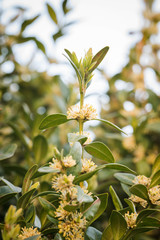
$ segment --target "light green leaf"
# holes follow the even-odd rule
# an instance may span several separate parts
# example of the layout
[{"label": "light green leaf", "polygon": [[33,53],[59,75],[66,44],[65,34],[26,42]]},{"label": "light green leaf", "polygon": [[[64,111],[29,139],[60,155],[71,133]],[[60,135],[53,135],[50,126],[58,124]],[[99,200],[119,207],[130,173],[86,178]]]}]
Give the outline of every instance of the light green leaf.
[{"label": "light green leaf", "polygon": [[133,180],[135,179],[136,175],[125,173],[115,173],[114,175],[116,179],[117,179],[121,182],[128,185],[133,185]]},{"label": "light green leaf", "polygon": [[88,227],[88,228],[85,234],[85,240],[101,240],[102,234],[101,232],[93,227]]},{"label": "light green leaf", "polygon": [[76,165],[67,169],[67,174],[71,174],[76,175],[81,172],[82,166],[81,158],[82,156],[82,147],[80,143],[79,142],[75,142],[73,146],[71,148],[69,155],[71,155],[74,160],[76,161]]},{"label": "light green leaf", "polygon": [[33,140],[33,150],[35,158],[36,163],[40,163],[45,157],[47,154],[48,149],[48,145],[47,141],[45,137],[41,135],[36,136]]},{"label": "light green leaf", "polygon": [[73,144],[78,141],[79,142],[83,145],[86,141],[87,139],[87,137],[83,135],[78,135],[74,133],[68,133],[68,142],[73,143]]},{"label": "light green leaf", "polygon": [[90,70],[90,72],[93,72],[98,66],[101,62],[105,56],[109,49],[109,47],[107,46],[102,49],[93,57],[92,62],[92,63],[96,63],[94,65]]},{"label": "light green leaf", "polygon": [[134,185],[129,189],[132,194],[137,196],[143,199],[148,201],[149,197],[148,196],[148,191],[146,187],[144,185],[140,184],[136,184]]},{"label": "light green leaf", "polygon": [[136,209],[134,203],[129,199],[124,199],[124,200],[128,205],[130,208],[132,212],[136,212]]},{"label": "light green leaf", "polygon": [[93,120],[97,120],[106,124],[110,126],[123,133],[126,135],[127,135],[124,131],[114,124],[107,120],[101,119],[91,119]]},{"label": "light green leaf", "polygon": [[127,229],[127,224],[122,214],[118,212],[113,210],[113,211],[110,218],[111,226],[114,240],[120,240],[121,238],[125,233]]},{"label": "light green leaf", "polygon": [[160,153],[156,158],[153,165],[152,169],[152,173],[151,177],[157,172],[160,170]]},{"label": "light green leaf", "polygon": [[38,166],[36,164],[32,166],[27,172],[24,178],[22,188],[22,192],[23,194],[26,193],[31,185],[32,181],[31,180],[32,177],[36,171]]},{"label": "light green leaf", "polygon": [[77,199],[80,204],[84,203],[88,203],[93,202],[93,198],[90,196],[84,193],[83,189],[79,186],[76,186],[77,190]]},{"label": "light green leaf", "polygon": [[122,183],[121,182],[121,186],[124,192],[129,196],[131,196],[131,194],[129,190],[130,186],[126,184]]},{"label": "light green leaf", "polygon": [[115,161],[113,156],[110,150],[104,143],[98,142],[94,142],[89,144],[88,144],[84,147],[87,152],[93,156],[97,158],[105,161],[111,163]]},{"label": "light green leaf", "polygon": [[9,158],[13,156],[16,150],[17,146],[16,144],[12,144],[8,145],[0,149],[0,160],[8,159]]},{"label": "light green leaf", "polygon": [[2,177],[0,177],[0,181],[3,181],[11,190],[11,191],[15,193],[16,191],[16,193],[20,193],[22,189],[19,187],[15,186],[7,180]]},{"label": "light green leaf", "polygon": [[112,228],[111,230],[111,225],[108,225],[105,229],[102,234],[102,240],[112,240],[113,239]]},{"label": "light green leaf", "polygon": [[46,129],[51,127],[55,127],[61,124],[68,122],[69,121],[73,119],[67,119],[67,116],[63,114],[52,114],[54,115],[50,115],[44,118],[41,123],[39,129],[41,130]]},{"label": "light green leaf", "polygon": [[151,183],[149,187],[150,188],[154,187],[155,186],[160,184],[160,170],[158,171],[153,175],[151,179]]},{"label": "light green leaf", "polygon": [[57,26],[58,22],[56,14],[53,8],[47,3],[46,6],[47,4],[47,9],[50,16],[53,21]]},{"label": "light green leaf", "polygon": [[122,203],[121,202],[113,187],[111,186],[110,185],[109,189],[112,199],[114,205],[117,211],[121,210],[122,209],[123,209]]},{"label": "light green leaf", "polygon": [[40,167],[37,171],[37,173],[36,171],[32,177],[31,176],[31,180],[32,180],[38,177],[45,175],[49,173],[57,173],[61,171],[57,169],[54,169],[48,166],[43,166],[45,167]]}]

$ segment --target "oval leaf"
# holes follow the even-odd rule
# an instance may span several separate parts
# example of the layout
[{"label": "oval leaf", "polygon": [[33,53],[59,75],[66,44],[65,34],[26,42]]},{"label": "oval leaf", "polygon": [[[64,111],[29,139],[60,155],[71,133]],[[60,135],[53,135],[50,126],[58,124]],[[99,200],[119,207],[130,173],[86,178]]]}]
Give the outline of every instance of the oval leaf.
[{"label": "oval leaf", "polygon": [[41,135],[36,136],[33,140],[33,150],[35,158],[36,163],[40,163],[40,161],[44,159],[47,153],[48,149],[48,145],[47,141],[45,137]]},{"label": "oval leaf", "polygon": [[54,115],[50,115],[44,118],[41,123],[39,129],[41,130],[46,129],[51,127],[55,127],[59,125],[69,121],[73,119],[67,119],[67,116],[63,114],[52,114]]},{"label": "oval leaf", "polygon": [[89,144],[88,144],[84,147],[87,152],[93,156],[99,159],[103,160],[107,162],[112,163],[115,161],[113,156],[111,152],[107,146],[103,143],[99,142],[94,142]]},{"label": "oval leaf", "polygon": [[22,188],[22,192],[23,194],[27,192],[31,184],[32,183],[31,178],[34,174],[36,171],[38,166],[37,165],[33,165],[27,172],[24,178]]},{"label": "oval leaf", "polygon": [[126,135],[127,135],[124,131],[117,126],[111,122],[107,120],[101,119],[91,119],[93,120],[97,120],[106,124],[110,126],[123,133]]},{"label": "oval leaf", "polygon": [[18,193],[12,193],[14,192],[6,194],[0,196],[0,204],[6,204],[6,202],[17,194]]},{"label": "oval leaf", "polygon": [[149,197],[148,196],[148,191],[146,187],[144,185],[140,184],[135,184],[137,185],[134,185],[129,189],[131,193],[143,199],[148,201]]},{"label": "oval leaf", "polygon": [[55,24],[58,24],[58,22],[56,14],[53,8],[48,4],[45,5],[47,5],[47,9],[49,14],[51,18]]},{"label": "oval leaf", "polygon": [[90,72],[94,71],[101,62],[105,56],[109,49],[109,47],[107,46],[102,49],[93,57],[92,62],[92,63],[96,63],[94,65],[90,70]]},{"label": "oval leaf", "polygon": [[151,184],[150,184],[149,188],[151,188],[155,186],[160,184],[160,170],[156,172],[153,176],[151,180]]},{"label": "oval leaf", "polygon": [[10,145],[3,147],[5,148],[0,149],[0,160],[8,159],[9,158],[13,156],[16,150],[17,146],[16,144],[10,144]]},{"label": "oval leaf", "polygon": [[115,178],[119,180],[121,182],[128,185],[133,185],[133,180],[135,179],[136,175],[125,173],[117,173],[113,175],[115,176]]},{"label": "oval leaf", "polygon": [[121,202],[113,187],[111,186],[110,185],[109,189],[112,199],[114,205],[117,211],[121,210],[122,209],[123,209],[122,203]]},{"label": "oval leaf", "polygon": [[110,218],[111,226],[114,240],[120,240],[121,238],[125,233],[127,229],[127,224],[122,214],[118,212],[113,210],[113,211]]},{"label": "oval leaf", "polygon": [[152,174],[151,177],[158,171],[160,170],[160,153],[155,160],[154,163],[152,170]]},{"label": "oval leaf", "polygon": [[28,205],[30,201],[30,199],[35,191],[37,189],[33,189],[27,192],[18,199],[17,207],[18,209],[21,208],[25,209]]},{"label": "oval leaf", "polygon": [[85,240],[101,240],[102,234],[101,232],[93,227],[88,227],[88,228],[85,234]]}]

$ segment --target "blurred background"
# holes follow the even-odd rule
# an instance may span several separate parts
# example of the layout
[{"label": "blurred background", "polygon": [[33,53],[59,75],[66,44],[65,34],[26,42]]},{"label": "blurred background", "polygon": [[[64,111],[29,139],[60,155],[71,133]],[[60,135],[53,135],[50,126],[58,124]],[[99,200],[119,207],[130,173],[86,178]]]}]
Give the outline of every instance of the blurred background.
[{"label": "blurred background", "polygon": [[[96,122],[85,126],[85,130],[89,130],[93,139],[102,141],[110,148],[117,162],[122,163],[134,169],[140,174],[150,176],[152,164],[160,151],[160,0],[137,0],[131,1],[119,0],[83,0],[79,1],[67,0],[57,1],[23,0],[1,0],[1,19],[0,32],[1,52],[0,61],[1,65],[0,72],[0,126],[0,144],[2,148],[16,144],[15,155],[11,158],[0,162],[0,175],[20,186],[26,170],[35,162],[40,166],[50,161],[53,155],[53,147],[64,148],[66,153],[69,147],[67,143],[67,133],[78,131],[78,126],[68,123],[57,128],[52,128],[45,131],[40,131],[39,126],[42,119],[47,115],[55,113],[66,113],[68,107],[79,101],[78,84],[73,71],[63,55],[65,48],[71,51],[75,51],[79,58],[91,47],[95,55],[102,47],[110,46],[109,52],[96,72],[92,82],[87,91],[86,102],[93,103],[97,108],[100,117],[113,122],[127,132],[127,137],[114,130]],[[125,194],[118,182],[113,176],[113,171],[101,171],[97,178],[91,179],[93,185],[89,185],[91,191],[100,193],[105,192],[110,184],[114,185],[119,196],[123,199]],[[103,217],[104,227],[100,221],[96,223],[99,229],[105,227],[107,216],[113,207],[111,201],[109,210]],[[143,240],[158,239],[159,234],[156,232],[143,235]],[[50,188],[48,175],[42,178],[42,189]],[[2,219],[5,212],[4,208],[0,210]],[[40,146],[45,146],[43,153]],[[102,163],[95,159],[96,164]],[[135,239],[142,239],[141,236]]]}]

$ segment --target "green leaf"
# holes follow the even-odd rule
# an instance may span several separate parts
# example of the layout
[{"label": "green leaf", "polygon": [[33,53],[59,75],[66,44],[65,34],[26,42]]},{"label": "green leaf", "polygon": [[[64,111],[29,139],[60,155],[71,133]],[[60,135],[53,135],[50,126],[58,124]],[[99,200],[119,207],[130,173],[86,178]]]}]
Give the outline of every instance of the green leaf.
[{"label": "green leaf", "polygon": [[160,220],[156,218],[151,217],[148,217],[144,218],[142,222],[137,226],[139,227],[155,227],[160,228]]},{"label": "green leaf", "polygon": [[0,204],[6,204],[6,202],[17,194],[17,192],[14,192],[6,194],[0,196]]},{"label": "green leaf", "polygon": [[152,169],[152,173],[151,177],[157,172],[160,170],[160,153],[156,158],[153,165]]},{"label": "green leaf", "polygon": [[53,8],[47,3],[46,6],[47,4],[47,9],[50,16],[53,21],[57,26],[58,22],[56,14]]},{"label": "green leaf", "polygon": [[123,133],[126,135],[127,135],[124,131],[114,124],[107,120],[101,119],[91,119],[93,120],[97,120],[106,124],[110,126]]},{"label": "green leaf", "polygon": [[33,189],[27,192],[18,199],[17,206],[18,210],[20,208],[25,209],[28,205],[30,203],[30,199],[35,191],[37,189]]},{"label": "green leaf", "polygon": [[160,214],[160,210],[158,209],[145,209],[143,210],[139,213],[136,221],[138,225],[143,219],[144,219],[148,216],[156,212],[159,212]]},{"label": "green leaf", "polygon": [[122,214],[118,212],[113,210],[113,211],[110,218],[111,226],[114,240],[120,240],[120,239],[125,233],[127,229],[127,224]]},{"label": "green leaf", "polygon": [[150,188],[154,187],[155,186],[160,184],[160,170],[158,171],[153,175],[151,179],[151,183],[149,187]]},{"label": "green leaf", "polygon": [[85,193],[81,187],[80,186],[76,186],[77,190],[77,199],[80,204],[84,203],[88,203],[93,202],[93,198],[90,196],[86,194]]},{"label": "green leaf", "polygon": [[34,39],[30,39],[34,41],[37,46],[37,48],[43,52],[45,55],[46,53],[45,46],[41,43],[43,42],[41,42],[36,38],[32,38]]},{"label": "green leaf", "polygon": [[12,193],[13,191],[7,186],[0,186],[0,195],[9,194],[7,193]]},{"label": "green leaf", "polygon": [[147,201],[148,201],[149,197],[148,196],[148,191],[146,187],[144,185],[140,184],[136,184],[134,185],[129,189],[131,193]]},{"label": "green leaf", "polygon": [[7,180],[2,177],[0,177],[0,181],[3,181],[11,190],[11,191],[15,193],[16,191],[16,193],[20,193],[22,189],[19,187],[15,186]]},{"label": "green leaf", "polygon": [[97,195],[98,199],[100,200],[100,204],[96,213],[93,218],[89,221],[89,225],[91,225],[94,221],[100,217],[105,210],[107,206],[108,200],[108,193],[105,193]]},{"label": "green leaf", "polygon": [[8,172],[14,172],[22,176],[24,176],[26,174],[27,170],[25,167],[19,165],[13,164],[9,163],[11,164],[3,164],[3,168]]},{"label": "green leaf", "polygon": [[45,192],[41,192],[34,196],[32,199],[34,199],[41,196],[49,196],[47,195],[52,196],[52,199],[58,199],[60,195],[58,195],[60,194],[54,191],[43,191]]},{"label": "green leaf", "polygon": [[116,173],[115,172],[114,177],[120,181],[121,182],[128,185],[133,185],[133,180],[135,179],[136,175],[125,173]]},{"label": "green leaf", "polygon": [[136,209],[134,203],[129,199],[124,199],[124,200],[128,205],[130,208],[132,212],[136,212]]},{"label": "green leaf", "polygon": [[83,145],[86,141],[87,139],[87,137],[83,135],[78,135],[74,133],[68,133],[68,142],[69,142],[73,144],[78,141]]},{"label": "green leaf", "polygon": [[66,205],[63,209],[69,212],[74,212],[78,207],[79,209],[79,205],[68,205],[70,204]]},{"label": "green leaf", "polygon": [[124,165],[116,163],[108,163],[110,164],[106,164],[98,166],[95,170],[88,173],[83,174],[77,177],[76,176],[73,182],[76,184],[85,180],[87,180],[97,173],[99,171],[103,169],[112,169],[121,171],[135,173],[135,172]]},{"label": "green leaf", "polygon": [[55,42],[58,38],[59,38],[65,35],[63,31],[62,33],[62,29],[60,29],[52,36]]},{"label": "green leaf", "polygon": [[36,164],[32,166],[27,172],[24,178],[22,188],[22,192],[23,194],[26,193],[31,185],[32,181],[31,180],[32,177],[36,171],[38,166]]},{"label": "green leaf", "polygon": [[128,234],[127,235],[127,239],[126,236],[121,240],[125,239],[123,240],[129,240],[133,239],[134,236],[140,233],[142,233],[156,229],[158,228],[156,227],[139,227],[141,228],[137,228],[129,230]]},{"label": "green leaf", "polygon": [[121,186],[124,192],[129,196],[131,196],[131,194],[129,190],[130,188],[130,186],[126,184],[122,183],[121,182]]},{"label": "green leaf", "polygon": [[122,209],[123,209],[122,203],[121,202],[113,187],[111,186],[110,185],[109,189],[112,199],[114,205],[117,211],[121,210]]},{"label": "green leaf", "polygon": [[29,206],[26,211],[25,216],[25,220],[26,222],[30,222],[33,221],[33,223],[34,223],[36,211],[35,208],[35,207],[33,204]]},{"label": "green leaf", "polygon": [[33,23],[39,16],[39,15],[36,16],[27,20],[24,20],[24,21],[21,26],[21,34],[26,28],[26,27]]},{"label": "green leaf", "polygon": [[12,144],[8,145],[0,149],[0,160],[8,159],[9,158],[13,156],[16,150],[17,146],[16,144]]},{"label": "green leaf", "polygon": [[48,145],[47,141],[45,137],[41,135],[36,136],[33,140],[33,150],[35,158],[36,163],[39,163],[46,157],[48,149]]},{"label": "green leaf", "polygon": [[93,156],[97,158],[105,161],[111,163],[115,161],[113,156],[110,150],[104,143],[98,142],[94,142],[89,144],[88,144],[84,147],[87,152]]},{"label": "green leaf", "polygon": [[25,238],[25,240],[34,240],[38,239],[41,235],[39,233],[38,235],[30,236],[32,237]]},{"label": "green leaf", "polygon": [[47,213],[49,216],[54,217],[54,211],[56,210],[55,206],[45,199],[40,197],[38,198],[41,205]]},{"label": "green leaf", "polygon": [[38,172],[35,172],[31,178],[31,180],[32,180],[38,177],[51,173],[56,173],[60,172],[60,170],[51,168],[52,167],[45,166],[44,167],[40,167],[37,171]]},{"label": "green leaf", "polygon": [[113,239],[112,228],[111,230],[111,225],[108,225],[105,229],[102,234],[102,240],[112,240]]},{"label": "green leaf", "polygon": [[50,115],[44,118],[41,123],[39,129],[41,130],[46,129],[51,127],[55,127],[59,125],[69,121],[73,119],[67,119],[67,116],[63,114],[52,114],[54,115]]},{"label": "green leaf", "polygon": [[85,238],[83,239],[88,240],[101,240],[102,234],[101,232],[93,227],[88,227],[88,228],[85,234]]},{"label": "green leaf", "polygon": [[98,66],[101,62],[105,56],[109,49],[109,47],[107,46],[102,49],[93,57],[92,62],[92,63],[96,63],[94,65],[90,70],[90,72],[93,72]]},{"label": "green leaf", "polygon": [[82,147],[80,143],[79,142],[75,142],[70,151],[69,156],[70,154],[75,161],[76,161],[76,165],[67,169],[67,174],[71,174],[76,175],[81,172],[82,166],[81,158],[82,154]]},{"label": "green leaf", "polygon": [[64,15],[65,14],[66,14],[72,9],[67,8],[67,0],[63,0],[62,7]]}]

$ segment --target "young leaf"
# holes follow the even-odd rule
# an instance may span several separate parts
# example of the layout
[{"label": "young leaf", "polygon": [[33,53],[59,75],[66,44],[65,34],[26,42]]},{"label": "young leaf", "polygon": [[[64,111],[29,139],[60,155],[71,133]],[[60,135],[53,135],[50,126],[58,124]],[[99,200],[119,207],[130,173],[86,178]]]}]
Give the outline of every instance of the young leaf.
[{"label": "young leaf", "polygon": [[114,240],[120,240],[121,238],[125,233],[127,229],[127,224],[122,214],[114,210],[113,210],[110,218],[111,226]]},{"label": "young leaf", "polygon": [[93,72],[98,66],[101,62],[105,56],[109,49],[109,47],[107,46],[102,49],[93,57],[92,62],[92,63],[96,63],[94,65],[90,70],[90,72]]},{"label": "young leaf", "polygon": [[136,209],[134,203],[129,199],[124,199],[124,200],[128,205],[130,208],[132,212],[136,212]]},{"label": "young leaf", "polygon": [[115,161],[113,156],[111,152],[107,146],[103,143],[99,142],[95,142],[88,144],[84,147],[87,152],[93,156],[97,158],[105,161],[111,163]]},{"label": "young leaf", "polygon": [[116,173],[115,172],[114,177],[120,181],[121,182],[128,185],[133,185],[133,180],[134,180],[136,176],[132,174],[126,173]]},{"label": "young leaf", "polygon": [[124,131],[114,124],[107,120],[101,119],[91,119],[93,120],[97,120],[106,124],[110,126],[123,133],[126,135],[127,135]]},{"label": "young leaf", "polygon": [[22,188],[22,192],[23,194],[27,192],[31,184],[32,183],[31,178],[34,174],[36,171],[38,166],[36,164],[32,166],[27,172],[24,178]]},{"label": "young leaf", "polygon": [[69,121],[73,119],[67,119],[67,116],[63,114],[52,114],[54,115],[50,115],[44,118],[40,124],[39,129],[41,130],[46,129],[51,127],[55,127],[59,125]]},{"label": "young leaf", "polygon": [[33,23],[39,16],[39,15],[36,16],[30,19],[26,20],[24,20],[24,22],[22,24],[21,29],[21,33],[25,30],[27,26]]},{"label": "young leaf", "polygon": [[58,22],[56,14],[53,8],[47,3],[46,6],[47,4],[47,9],[50,16],[53,21],[57,26]]},{"label": "young leaf", "polygon": [[151,177],[157,172],[160,170],[160,153],[156,158],[152,168],[152,173]]},{"label": "young leaf", "polygon": [[93,227],[88,227],[88,228],[85,234],[85,240],[101,240],[102,234],[100,231]]},{"label": "young leaf", "polygon": [[114,205],[117,211],[121,210],[122,209],[123,209],[122,203],[121,202],[113,187],[111,186],[110,185],[109,189],[112,199]]},{"label": "young leaf", "polygon": [[28,205],[30,201],[30,199],[35,191],[37,189],[33,189],[27,192],[18,199],[17,206],[18,209],[21,208],[25,209]]},{"label": "young leaf", "polygon": [[155,186],[160,184],[160,170],[158,171],[153,175],[151,179],[151,183],[149,187],[150,188],[154,187]]},{"label": "young leaf", "polygon": [[131,193],[143,199],[148,201],[149,197],[148,196],[148,191],[146,187],[144,185],[140,184],[135,184],[137,185],[134,185],[129,189]]},{"label": "young leaf", "polygon": [[33,140],[33,150],[35,158],[36,163],[40,163],[40,161],[44,159],[47,153],[48,149],[48,145],[47,141],[45,137],[41,135],[36,136]]},{"label": "young leaf", "polygon": [[16,144],[12,144],[8,145],[0,149],[0,160],[8,159],[9,158],[13,156],[16,150],[17,146]]}]

